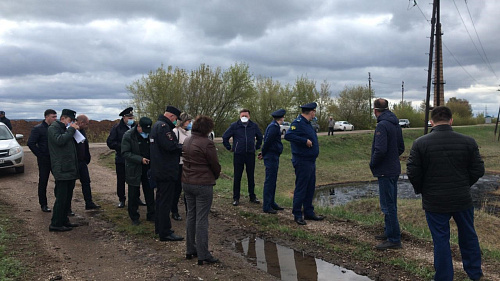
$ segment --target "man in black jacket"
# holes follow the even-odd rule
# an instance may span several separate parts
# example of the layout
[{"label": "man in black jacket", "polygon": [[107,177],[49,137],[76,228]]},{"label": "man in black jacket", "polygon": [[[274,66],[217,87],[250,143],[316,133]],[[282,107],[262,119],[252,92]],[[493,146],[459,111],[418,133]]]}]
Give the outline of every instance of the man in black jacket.
[{"label": "man in black jacket", "polygon": [[47,194],[47,186],[51,169],[51,164],[48,143],[47,131],[49,126],[57,119],[57,114],[55,110],[51,109],[47,109],[44,114],[45,119],[39,124],[32,129],[27,144],[30,149],[37,158],[37,161],[39,172],[38,193],[39,203],[43,212],[51,212],[51,210],[48,206],[46,192]]},{"label": "man in black jacket", "polygon": [[0,122],[4,123],[12,132],[12,126],[10,121],[11,120],[6,117],[5,116],[5,111],[0,111]]},{"label": "man in black jacket", "polygon": [[179,241],[184,238],[173,233],[169,214],[170,215],[178,174],[179,164],[182,147],[178,142],[176,135],[172,131],[181,113],[179,109],[168,105],[164,114],[159,116],[158,120],[153,126],[150,134],[151,172],[152,179],[156,182],[157,189],[156,196],[156,204],[155,231],[159,236],[160,241]]},{"label": "man in black jacket", "polygon": [[470,187],[484,175],[484,164],[479,153],[478,146],[473,138],[454,132],[451,126],[453,121],[451,110],[443,106],[437,106],[431,113],[431,123],[433,127],[430,133],[417,139],[413,144],[407,164],[407,173],[416,193],[422,195],[422,202],[428,225],[432,235],[434,246],[434,266],[436,271],[434,280],[453,280],[453,266],[449,240],[450,236],[450,228],[449,221],[452,216],[457,225],[460,249],[462,258],[463,267],[470,279],[479,280],[483,274],[481,267],[481,253],[477,236],[474,226],[474,209],[470,192]]},{"label": "man in black jacket", "polygon": [[134,126],[134,122],[133,107],[128,107],[118,115],[122,117],[119,123],[113,126],[107,139],[107,146],[111,149],[115,150],[115,166],[117,178],[117,194],[119,201],[118,208],[124,208],[126,199],[125,190],[125,161],[121,154],[121,144],[124,133]]},{"label": "man in black jacket", "polygon": [[76,117],[76,122],[80,129],[79,130],[81,134],[85,137],[85,141],[76,144],[77,153],[79,166],[80,180],[81,185],[85,203],[85,210],[97,209],[101,207],[94,203],[92,199],[91,187],[90,183],[91,183],[88,167],[88,165],[91,161],[91,157],[89,149],[89,143],[85,131],[89,125],[89,120],[87,116],[82,114]]}]

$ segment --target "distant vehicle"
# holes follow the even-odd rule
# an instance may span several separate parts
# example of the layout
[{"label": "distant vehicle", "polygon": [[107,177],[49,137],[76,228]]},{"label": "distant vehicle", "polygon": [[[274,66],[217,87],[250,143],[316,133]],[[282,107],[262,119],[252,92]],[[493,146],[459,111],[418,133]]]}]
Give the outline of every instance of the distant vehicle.
[{"label": "distant vehicle", "polygon": [[319,132],[320,127],[318,123],[317,124],[317,119],[313,119],[312,121],[311,119],[311,124],[314,129],[316,133]]},{"label": "distant vehicle", "polygon": [[337,121],[334,126],[334,130],[339,130],[344,131],[348,130],[353,131],[355,126],[346,121]]},{"label": "distant vehicle", "polygon": [[211,131],[208,136],[210,140],[211,139],[213,141],[215,137],[215,135],[214,131]]},{"label": "distant vehicle", "polygon": [[399,119],[399,125],[402,127],[406,128],[410,128],[410,121],[407,119]]},{"label": "distant vehicle", "polygon": [[280,130],[282,135],[285,135],[287,130],[290,128],[290,122],[282,122],[284,123],[280,125]]},{"label": "distant vehicle", "polygon": [[23,148],[19,144],[16,139],[22,139],[24,135],[16,134],[15,137],[9,129],[5,124],[0,122],[0,169],[13,168],[15,169],[16,173],[24,173],[24,161],[23,163],[24,155]]}]

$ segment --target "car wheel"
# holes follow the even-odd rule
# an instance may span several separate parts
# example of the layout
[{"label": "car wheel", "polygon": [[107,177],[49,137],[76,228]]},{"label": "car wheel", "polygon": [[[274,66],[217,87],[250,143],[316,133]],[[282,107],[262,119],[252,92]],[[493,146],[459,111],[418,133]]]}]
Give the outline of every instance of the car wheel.
[{"label": "car wheel", "polygon": [[15,172],[18,173],[24,173],[24,166],[20,166],[22,167],[15,167]]}]

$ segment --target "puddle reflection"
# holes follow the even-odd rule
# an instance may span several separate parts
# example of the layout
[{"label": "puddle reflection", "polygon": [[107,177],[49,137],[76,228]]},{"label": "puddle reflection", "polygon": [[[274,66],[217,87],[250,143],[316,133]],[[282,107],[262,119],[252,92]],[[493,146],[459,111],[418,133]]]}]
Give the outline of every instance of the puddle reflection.
[{"label": "puddle reflection", "polygon": [[260,269],[282,280],[331,280],[346,281],[350,280],[357,281],[363,281],[372,280],[367,277],[359,275],[354,272],[313,257],[298,252],[291,249],[272,242],[266,241],[260,238],[246,238],[234,244],[237,252],[243,254],[249,261]]}]

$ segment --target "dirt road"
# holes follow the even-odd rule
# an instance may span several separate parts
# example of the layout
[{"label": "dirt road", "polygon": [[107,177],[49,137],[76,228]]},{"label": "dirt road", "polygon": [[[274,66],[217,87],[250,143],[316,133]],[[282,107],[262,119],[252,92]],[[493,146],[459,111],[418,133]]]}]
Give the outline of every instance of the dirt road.
[{"label": "dirt road", "polygon": [[[381,231],[374,227],[360,226],[353,222],[337,220],[330,218],[322,222],[311,222],[304,227],[296,225],[291,218],[291,210],[287,209],[276,216],[279,225],[295,230],[320,234],[344,252],[332,251],[315,241],[305,242],[288,233],[272,230],[258,232],[252,215],[261,214],[261,205],[243,203],[237,208],[231,206],[231,199],[216,194],[210,217],[210,248],[215,256],[221,260],[221,264],[198,266],[195,260],[185,260],[185,242],[161,242],[157,239],[128,235],[118,231],[115,226],[104,219],[104,214],[117,203],[114,170],[98,165],[99,155],[109,150],[105,145],[95,144],[90,148],[93,160],[89,166],[93,192],[98,202],[106,207],[97,211],[85,211],[80,185],[77,181],[72,204],[76,216],[70,219],[83,225],[68,232],[60,233],[48,232],[51,213],[42,213],[38,204],[37,191],[38,175],[35,156],[28,150],[25,155],[25,174],[15,174],[11,171],[0,171],[0,203],[8,206],[7,210],[16,228],[15,232],[18,236],[10,248],[22,262],[30,267],[27,277],[36,280],[276,280],[276,277],[262,270],[262,264],[253,265],[236,251],[235,243],[249,237],[257,236],[297,251],[352,270],[373,280],[423,280],[398,266],[371,261],[361,257],[362,253],[350,251],[361,243],[369,248],[376,244],[373,235]],[[403,232],[404,250],[375,253],[377,259],[394,258],[432,265],[432,246],[430,242],[416,239]],[[500,280],[496,266],[485,264],[485,271],[492,280]],[[185,220],[178,222],[173,220],[173,228],[180,236],[185,234]],[[52,176],[48,188],[49,207],[53,205],[54,199],[53,192],[54,182]],[[454,246],[455,268],[462,268],[456,255],[458,249]],[[316,280],[315,272],[310,272],[309,280]],[[145,209],[141,206],[141,218],[145,218]],[[184,207],[180,206],[181,214],[185,218]]]}]

